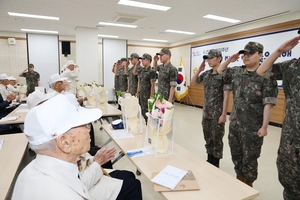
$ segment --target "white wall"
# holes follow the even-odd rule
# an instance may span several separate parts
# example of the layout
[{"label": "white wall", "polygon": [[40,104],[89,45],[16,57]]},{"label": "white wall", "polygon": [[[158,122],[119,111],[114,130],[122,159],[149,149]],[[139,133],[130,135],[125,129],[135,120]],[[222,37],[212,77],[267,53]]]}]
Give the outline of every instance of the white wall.
[{"label": "white wall", "polygon": [[126,40],[125,40],[103,39],[102,45],[102,49],[103,55],[102,53],[103,65],[103,80],[105,89],[108,91],[108,99],[109,101],[114,100],[114,74],[112,71],[113,64],[118,60],[122,58],[127,57],[127,40]]},{"label": "white wall", "polygon": [[94,81],[98,83],[99,82],[98,71],[99,71],[98,66],[98,38],[97,29],[95,28],[89,28],[77,27],[76,30],[76,63],[79,67],[80,71],[78,79],[79,79],[81,83],[90,83]]},{"label": "white wall", "polygon": [[40,75],[40,84],[48,90],[49,86],[48,82],[51,75],[59,72],[59,47],[58,36],[56,35],[45,35],[31,34],[27,34],[28,62],[34,64],[34,70],[38,72]]}]

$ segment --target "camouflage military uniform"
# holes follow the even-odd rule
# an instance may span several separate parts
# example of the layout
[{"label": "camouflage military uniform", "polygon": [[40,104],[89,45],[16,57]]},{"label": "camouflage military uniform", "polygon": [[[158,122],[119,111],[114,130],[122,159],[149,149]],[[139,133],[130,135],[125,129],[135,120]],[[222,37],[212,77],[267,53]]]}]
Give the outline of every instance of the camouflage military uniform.
[{"label": "camouflage military uniform", "polygon": [[40,76],[38,72],[35,71],[31,72],[27,71],[29,72],[25,72],[21,75],[26,78],[27,87],[27,91],[26,95],[28,96],[31,93],[35,91],[35,87],[38,87],[38,81],[40,80]]},{"label": "camouflage military uniform", "polygon": [[[132,95],[136,95],[137,89],[138,80],[138,76],[133,74],[134,69],[134,65],[133,67],[131,67],[128,71],[129,88],[129,93]],[[142,66],[138,66],[138,72],[142,70]]]},{"label": "camouflage military uniform", "polygon": [[265,77],[270,78],[271,75],[274,75],[275,79],[282,80],[286,101],[286,115],[283,124],[281,135],[280,145],[278,150],[277,165],[279,177],[280,182],[284,188],[283,196],[285,200],[300,200],[300,114],[299,116],[300,108],[300,58],[274,64],[272,68],[265,75]]},{"label": "camouflage military uniform", "polygon": [[229,134],[229,144],[231,151],[232,160],[235,166],[235,170],[237,174],[242,174],[247,180],[252,181],[257,180],[257,169],[258,165],[257,160],[259,158],[263,141],[263,137],[260,137],[256,134],[261,127],[263,122],[263,112],[265,104],[276,104],[277,90],[277,83],[274,79],[268,80],[258,76],[255,71],[253,72],[248,72],[245,66],[235,66],[237,67],[227,68],[222,74],[225,81],[232,80],[232,87],[234,103],[230,117]]},{"label": "camouflage military uniform", "polygon": [[170,93],[170,87],[172,86],[176,86],[177,84],[177,79],[178,73],[177,68],[176,68],[170,63],[165,66],[161,65],[160,64],[157,68],[157,71],[159,71],[158,80],[158,92],[160,92],[167,101],[168,101]]},{"label": "camouflage military uniform", "polygon": [[218,74],[213,74],[212,70],[208,70],[203,73],[199,75],[196,82],[198,83],[202,83],[204,87],[204,98],[203,115],[202,124],[204,136],[206,143],[205,147],[206,147],[207,154],[213,155],[216,158],[222,158],[223,154],[223,143],[222,139],[226,130],[224,128],[226,123],[218,124],[219,117],[222,115],[223,107],[224,90],[230,90],[231,86],[230,82],[224,82],[222,76]]},{"label": "camouflage military uniform", "polygon": [[127,88],[128,88],[127,75],[126,76],[124,67],[122,67],[118,69],[118,76],[117,80],[118,90],[122,92],[126,92]]},{"label": "camouflage military uniform", "polygon": [[146,68],[143,68],[140,72],[138,76],[138,77],[140,81],[140,99],[141,111],[144,118],[147,122],[147,119],[146,112],[148,112],[148,99],[150,98],[151,90],[151,83],[156,81],[156,77],[155,76],[156,72],[150,67]]}]

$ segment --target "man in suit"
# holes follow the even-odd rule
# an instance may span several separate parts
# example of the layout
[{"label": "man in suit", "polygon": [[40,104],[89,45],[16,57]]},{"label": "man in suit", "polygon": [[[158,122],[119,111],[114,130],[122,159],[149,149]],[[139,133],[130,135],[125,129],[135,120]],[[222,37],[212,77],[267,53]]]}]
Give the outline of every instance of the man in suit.
[{"label": "man in suit", "polygon": [[[24,131],[30,145],[31,149],[37,153],[36,158],[22,170],[16,182],[13,193],[12,200],[24,200],[26,199],[37,200],[41,199],[46,200],[71,200],[94,199],[90,195],[88,190],[84,185],[79,178],[79,174],[76,161],[79,156],[87,152],[90,146],[89,123],[101,117],[102,113],[100,109],[76,109],[65,96],[60,94],[35,107],[29,111],[25,119],[24,127]],[[97,171],[94,172],[94,176],[100,178],[103,174]]]}]

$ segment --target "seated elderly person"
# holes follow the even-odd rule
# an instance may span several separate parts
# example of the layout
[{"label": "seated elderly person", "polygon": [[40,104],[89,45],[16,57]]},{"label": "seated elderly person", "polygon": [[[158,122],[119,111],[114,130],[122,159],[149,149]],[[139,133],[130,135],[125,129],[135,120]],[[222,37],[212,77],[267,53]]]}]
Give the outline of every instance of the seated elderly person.
[{"label": "seated elderly person", "polygon": [[[140,181],[136,179],[133,173],[128,171],[122,170],[114,170],[108,174],[105,170],[99,167],[99,165],[104,167],[106,163],[115,158],[116,151],[116,147],[112,147],[108,148],[104,147],[97,151],[94,157],[87,153],[80,155],[77,159],[77,163],[81,180],[88,189],[91,196],[98,200],[107,199],[129,199],[127,200],[136,199],[142,199],[142,197]],[[51,98],[52,94],[44,94],[37,90],[28,96],[28,101],[27,99],[28,106],[31,110],[35,106],[41,104]],[[108,176],[101,176],[99,180],[95,175],[95,171],[97,172],[102,169],[102,173]],[[77,110],[86,110],[85,108],[81,108]]]},{"label": "seated elderly person", "polygon": [[17,79],[15,77],[11,76],[9,78],[8,76],[9,84],[7,86],[10,92],[12,92],[16,95],[18,95],[19,91],[17,87]]},{"label": "seated elderly person", "polygon": [[[11,101],[15,98],[15,95],[13,94],[8,95],[6,98],[6,100],[4,100],[0,92],[0,119],[6,116],[9,112],[10,111],[6,108],[10,105]],[[0,125],[0,134],[16,133],[20,133],[23,131],[16,125],[10,125],[2,124],[4,125]]]},{"label": "seated elderly person", "polygon": [[[31,147],[37,154],[36,158],[24,168],[18,177],[15,185],[12,197],[13,200],[55,200],[72,200],[93,199],[90,195],[88,189],[82,183],[78,177],[79,175],[77,164],[77,158],[88,151],[90,139],[89,133],[89,128],[88,124],[102,116],[101,109],[77,110],[64,95],[58,95],[29,110],[24,123],[25,128],[24,131]],[[94,174],[95,179],[100,179],[102,175],[101,170],[95,171]]]}]

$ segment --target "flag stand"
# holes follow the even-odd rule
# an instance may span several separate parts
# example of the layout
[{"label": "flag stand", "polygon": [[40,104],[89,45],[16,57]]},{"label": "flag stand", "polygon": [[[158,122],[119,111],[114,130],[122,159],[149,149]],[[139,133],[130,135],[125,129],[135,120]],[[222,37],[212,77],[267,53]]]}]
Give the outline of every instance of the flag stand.
[{"label": "flag stand", "polygon": [[[194,107],[195,107],[195,105],[190,96],[189,93],[186,95],[187,99],[186,104],[190,103],[189,102],[189,98],[191,102]],[[179,101],[180,104],[183,98]]]}]

